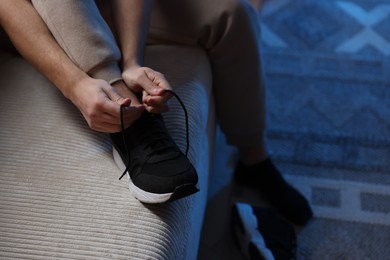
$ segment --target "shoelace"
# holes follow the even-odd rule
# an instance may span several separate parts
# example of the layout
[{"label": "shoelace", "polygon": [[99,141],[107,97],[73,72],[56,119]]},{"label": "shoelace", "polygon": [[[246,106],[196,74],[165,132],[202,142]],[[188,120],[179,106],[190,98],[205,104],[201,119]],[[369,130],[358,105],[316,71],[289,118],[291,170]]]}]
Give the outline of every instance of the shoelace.
[{"label": "shoelace", "polygon": [[[122,139],[127,157],[127,162],[126,167],[119,179],[120,180],[124,177],[129,170],[130,166],[131,157],[128,149],[127,144],[125,133],[124,120],[123,113],[124,109],[126,106],[125,105],[121,105],[120,110],[120,119],[121,127]],[[188,114],[186,108],[184,104],[178,95],[172,90],[166,90],[166,92],[170,92],[177,100],[181,106],[184,112],[186,129],[186,145],[185,156],[189,155],[188,154],[189,146],[189,131]]]}]

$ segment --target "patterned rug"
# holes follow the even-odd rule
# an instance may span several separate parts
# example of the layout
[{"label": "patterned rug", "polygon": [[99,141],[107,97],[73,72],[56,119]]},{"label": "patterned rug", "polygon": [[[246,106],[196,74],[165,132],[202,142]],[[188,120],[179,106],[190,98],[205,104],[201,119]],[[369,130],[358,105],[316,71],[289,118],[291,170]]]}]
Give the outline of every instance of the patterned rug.
[{"label": "patterned rug", "polygon": [[261,19],[263,36],[264,68],[266,73],[268,118],[267,139],[274,160],[290,182],[301,190],[310,201],[315,211],[315,219],[299,233],[298,250],[298,259],[390,259],[390,4],[389,0],[351,0],[347,1],[329,0],[325,1],[311,0],[269,0],[264,3],[261,13]]}]

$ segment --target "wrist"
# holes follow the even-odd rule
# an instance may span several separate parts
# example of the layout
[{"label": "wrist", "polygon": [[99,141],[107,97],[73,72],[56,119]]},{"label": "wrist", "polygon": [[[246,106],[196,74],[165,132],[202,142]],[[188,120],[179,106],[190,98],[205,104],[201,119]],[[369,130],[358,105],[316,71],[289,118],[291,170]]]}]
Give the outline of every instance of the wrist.
[{"label": "wrist", "polygon": [[122,65],[123,70],[122,75],[124,71],[139,68],[141,67],[140,63],[136,60],[128,60],[123,62],[123,67]]},{"label": "wrist", "polygon": [[86,80],[90,79],[90,78],[86,73],[82,72],[78,73],[68,78],[70,79],[65,83],[63,88],[60,89],[63,95],[68,99],[72,101],[73,101],[76,95],[75,93],[78,87],[79,88],[80,88]]}]

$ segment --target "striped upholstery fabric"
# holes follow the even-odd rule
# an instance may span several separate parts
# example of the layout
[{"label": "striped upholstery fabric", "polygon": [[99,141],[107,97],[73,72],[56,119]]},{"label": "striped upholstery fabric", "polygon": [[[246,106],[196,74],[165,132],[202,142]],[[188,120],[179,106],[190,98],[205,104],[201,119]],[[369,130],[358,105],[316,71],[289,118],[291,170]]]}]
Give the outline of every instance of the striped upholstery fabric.
[{"label": "striped upholstery fabric", "polygon": [[[21,58],[4,52],[0,53],[0,108],[0,259],[190,259],[196,258],[207,194],[208,178],[211,167],[212,151],[214,143],[214,112],[212,96],[210,67],[206,55],[200,50],[195,48],[172,46],[151,46],[147,52],[147,65],[164,73],[186,105],[190,116],[190,145],[189,157],[199,172],[201,192],[193,196],[164,205],[144,205],[132,197],[128,190],[126,180],[118,181],[120,173],[113,161],[111,144],[107,135],[93,132],[87,126],[78,110],[67,100],[63,98],[60,92]],[[170,112],[164,115],[169,130],[180,147],[184,150],[185,134],[183,113],[176,101],[172,99]]]}]

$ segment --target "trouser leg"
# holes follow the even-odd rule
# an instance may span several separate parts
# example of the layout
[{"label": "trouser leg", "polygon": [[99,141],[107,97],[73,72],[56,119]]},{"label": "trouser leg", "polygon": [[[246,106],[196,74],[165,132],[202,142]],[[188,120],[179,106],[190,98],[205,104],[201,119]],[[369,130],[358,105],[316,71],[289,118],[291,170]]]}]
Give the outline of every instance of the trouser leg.
[{"label": "trouser leg", "polygon": [[121,72],[119,66],[120,57],[121,57],[119,49],[116,44],[114,37],[105,21],[100,14],[94,0],[52,0],[48,1],[44,0],[32,0],[33,5],[42,18],[57,41],[74,63],[94,78],[103,79],[111,83],[121,78]]},{"label": "trouser leg", "polygon": [[[214,91],[217,115],[222,129],[226,136],[229,143],[241,147],[250,146],[262,143],[262,137],[265,125],[265,111],[264,90],[261,63],[260,42],[260,30],[257,12],[247,1],[231,0],[166,0],[155,1],[151,21],[148,39],[148,44],[184,44],[203,47],[209,56],[213,74]],[[111,81],[120,76],[118,64],[120,54],[111,31],[100,14],[94,0],[53,0],[49,1],[33,0],[34,5],[59,43],[76,64],[93,76]]]},{"label": "trouser leg", "polygon": [[211,1],[205,0],[167,0],[165,1],[155,1],[149,33],[148,44],[154,44],[169,43],[195,45],[203,47],[208,54],[213,72],[213,80],[217,114],[221,128],[225,134],[229,143],[241,147],[262,144],[265,125],[265,106],[263,77],[261,65],[260,40],[260,27],[256,10],[246,1],[232,0],[215,0]]}]

